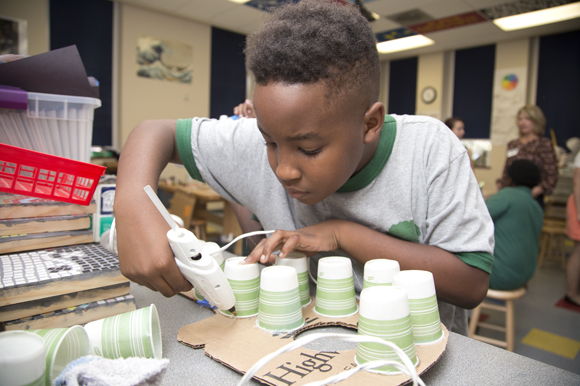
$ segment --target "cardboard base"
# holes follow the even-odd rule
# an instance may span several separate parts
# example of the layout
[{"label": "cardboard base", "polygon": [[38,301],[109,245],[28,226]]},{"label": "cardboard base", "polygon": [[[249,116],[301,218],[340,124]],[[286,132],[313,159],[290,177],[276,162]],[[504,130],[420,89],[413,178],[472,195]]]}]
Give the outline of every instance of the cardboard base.
[{"label": "cardboard base", "polygon": [[[302,310],[306,322],[303,327],[290,333],[271,333],[256,327],[256,317],[237,319],[218,314],[198,322],[181,328],[178,332],[177,340],[181,343],[196,349],[204,348],[205,354],[214,360],[240,373],[246,373],[257,361],[287,344],[302,332],[307,330],[321,327],[340,326],[357,330],[358,314],[344,318],[332,318],[320,316],[314,312],[315,300]],[[265,384],[274,386],[301,385],[316,381],[320,381],[356,366],[355,359],[356,349],[341,351],[315,351],[301,347],[291,352],[282,354],[271,361],[258,371],[254,378]],[[441,341],[427,345],[416,345],[416,352],[420,361],[416,371],[421,374],[428,370],[441,356],[445,350],[449,335],[447,329],[442,325],[445,336]],[[410,377],[403,375],[384,375],[362,371],[349,378],[352,384],[383,385],[401,385],[410,381]]]}]

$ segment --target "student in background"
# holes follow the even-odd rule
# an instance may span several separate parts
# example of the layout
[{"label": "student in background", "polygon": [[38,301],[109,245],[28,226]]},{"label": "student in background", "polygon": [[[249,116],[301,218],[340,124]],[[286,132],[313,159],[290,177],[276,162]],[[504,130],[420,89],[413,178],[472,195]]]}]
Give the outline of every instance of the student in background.
[{"label": "student in background", "polygon": [[182,162],[192,177],[204,181],[224,198],[239,203],[256,215],[265,229],[277,231],[258,245],[246,259],[246,263],[272,261],[278,249],[282,258],[294,250],[308,254],[315,269],[319,258],[325,255],[347,255],[352,259],[356,290],[361,291],[363,264],[370,259],[383,258],[397,260],[402,270],[415,269],[431,271],[434,277],[441,320],[450,331],[467,334],[467,309],[477,306],[486,296],[493,257],[493,224],[470,167],[466,150],[443,123],[430,117],[385,115],[384,105],[379,102],[380,65],[375,35],[368,22],[352,4],[330,0],[302,0],[276,9],[259,29],[247,38],[246,66],[257,77],[253,100],[256,118],[232,120],[191,119],[145,121],[132,131],[121,154],[115,201],[120,268],[125,277],[169,296],[191,288],[178,269],[166,239],[167,225],[143,192],[143,185],[156,186],[159,175],[168,162]]},{"label": "student in background", "polygon": [[508,178],[507,171],[509,167],[515,160],[524,159],[534,162],[540,168],[541,174],[541,182],[536,186],[532,188],[532,195],[538,202],[543,210],[544,204],[544,196],[551,195],[558,179],[558,164],[551,140],[544,137],[546,120],[542,111],[538,106],[532,105],[526,105],[519,110],[516,119],[516,123],[519,130],[519,138],[508,143],[507,150],[507,157],[503,173],[501,179],[497,181],[498,189],[508,185]]},{"label": "student in background", "polygon": [[514,290],[526,284],[532,277],[536,270],[539,247],[539,237],[543,223],[543,212],[539,205],[532,196],[531,189],[539,184],[541,178],[539,169],[533,162],[525,160],[516,160],[509,166],[506,180],[508,184],[497,193],[489,198],[486,203],[495,227],[495,241],[494,260],[489,287],[498,290]]},{"label": "student in background", "polygon": [[[451,130],[457,137],[460,141],[465,134],[465,126],[464,122],[461,118],[455,117],[451,117],[444,122]],[[466,147],[470,161],[471,167],[473,170],[473,165],[472,154],[470,149]]]},{"label": "student in background", "polygon": [[574,248],[567,264],[567,290],[565,298],[568,302],[574,303],[575,305],[580,306],[580,153],[578,153],[574,160],[573,194],[569,198],[567,205],[567,210],[566,233],[568,237],[574,241]]}]

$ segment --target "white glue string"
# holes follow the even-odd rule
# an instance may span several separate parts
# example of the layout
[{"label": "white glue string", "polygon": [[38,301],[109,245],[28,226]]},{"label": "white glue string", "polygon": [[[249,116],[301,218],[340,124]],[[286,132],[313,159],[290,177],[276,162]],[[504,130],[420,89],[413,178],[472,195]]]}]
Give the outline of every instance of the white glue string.
[{"label": "white glue string", "polygon": [[116,248],[115,247],[114,242],[114,238],[115,234],[116,226],[115,218],[113,216],[113,218],[109,232],[108,238],[109,244],[109,250],[116,254],[118,253]]},{"label": "white glue string", "polygon": [[267,231],[255,231],[244,234],[241,235],[235,238],[230,242],[224,246],[219,249],[219,250],[212,253],[212,254],[224,251],[236,242],[244,238],[257,235],[274,233],[276,231],[274,230],[271,230]]},{"label": "white glue string", "polygon": [[242,386],[246,383],[265,365],[280,354],[288,352],[305,345],[316,340],[326,338],[336,339],[348,342],[352,342],[377,343],[385,345],[392,349],[399,357],[403,363],[387,361],[375,361],[359,366],[362,369],[354,371],[351,370],[338,374],[320,382],[307,384],[310,386],[321,386],[340,381],[349,377],[358,371],[385,365],[392,365],[407,375],[410,376],[414,386],[418,385],[425,386],[424,382],[420,379],[413,364],[406,354],[397,346],[393,343],[377,337],[347,334],[323,333],[306,335],[265,356],[253,365],[245,374],[236,386]]}]

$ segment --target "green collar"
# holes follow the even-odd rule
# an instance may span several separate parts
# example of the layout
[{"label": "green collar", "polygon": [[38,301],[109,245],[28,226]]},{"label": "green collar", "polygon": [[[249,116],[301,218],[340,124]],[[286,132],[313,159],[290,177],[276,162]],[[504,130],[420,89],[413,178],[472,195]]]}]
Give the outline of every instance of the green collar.
[{"label": "green collar", "polygon": [[338,192],[352,192],[363,188],[370,184],[379,174],[383,169],[387,162],[391,154],[394,144],[396,136],[396,122],[394,118],[386,114],[384,124],[381,131],[379,144],[372,159],[370,161],[365,167],[353,176],[342,186],[338,190]]}]

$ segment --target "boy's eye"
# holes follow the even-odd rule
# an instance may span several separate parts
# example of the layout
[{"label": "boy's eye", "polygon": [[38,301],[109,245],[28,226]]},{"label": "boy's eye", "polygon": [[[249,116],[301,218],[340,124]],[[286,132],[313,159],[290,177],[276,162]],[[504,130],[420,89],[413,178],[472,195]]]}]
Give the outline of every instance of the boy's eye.
[{"label": "boy's eye", "polygon": [[299,149],[306,155],[315,155],[321,152],[321,148],[316,148],[318,149],[311,150]]},{"label": "boy's eye", "polygon": [[265,142],[264,144],[266,147],[270,147],[274,148],[276,147],[276,143],[272,142]]}]

